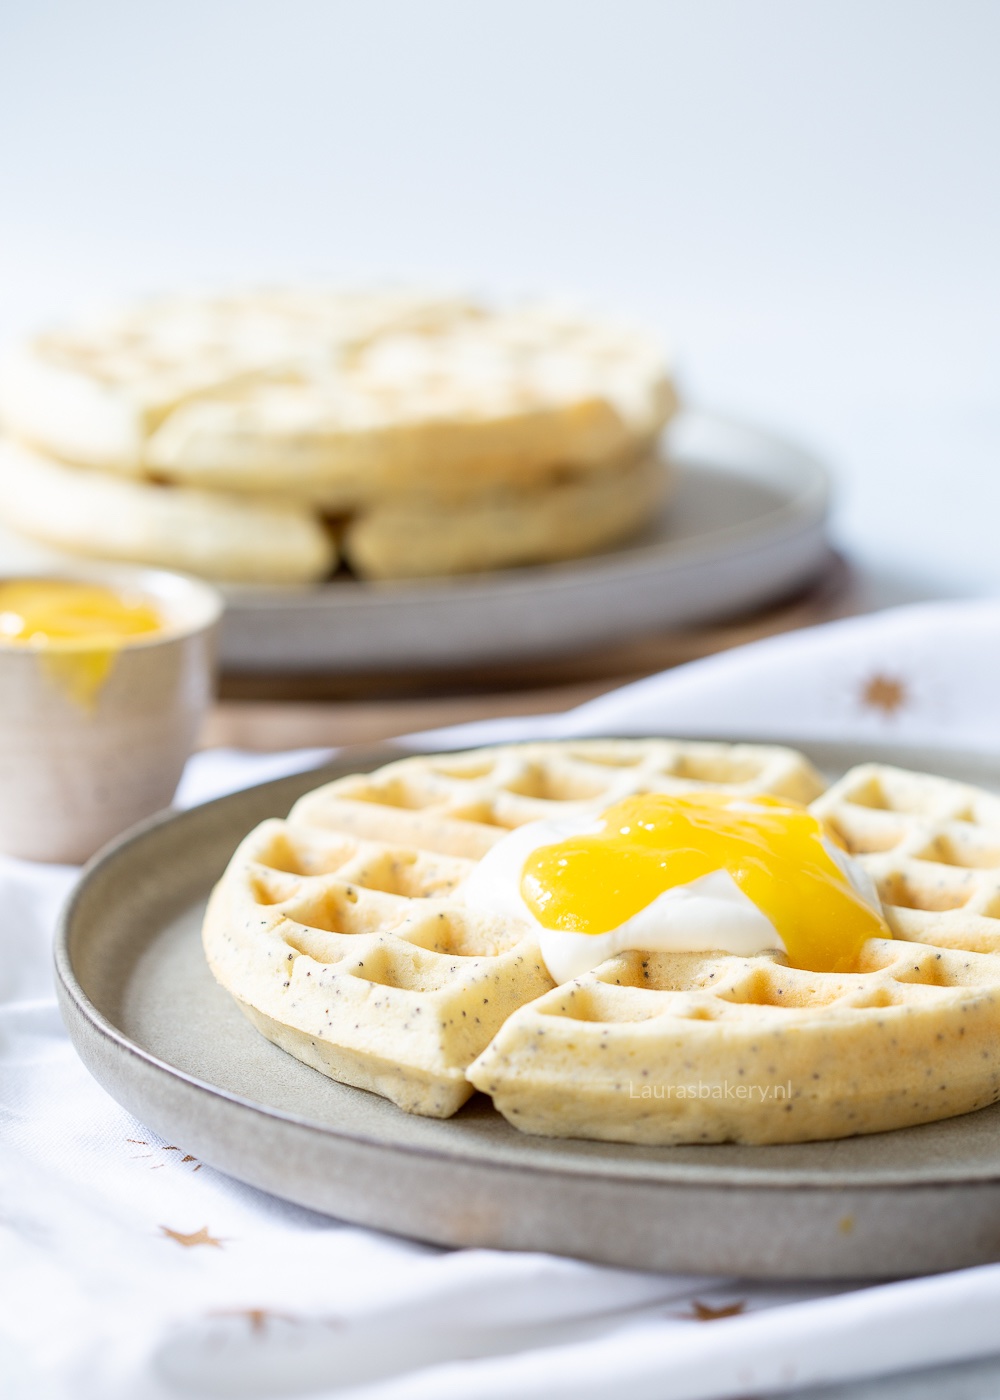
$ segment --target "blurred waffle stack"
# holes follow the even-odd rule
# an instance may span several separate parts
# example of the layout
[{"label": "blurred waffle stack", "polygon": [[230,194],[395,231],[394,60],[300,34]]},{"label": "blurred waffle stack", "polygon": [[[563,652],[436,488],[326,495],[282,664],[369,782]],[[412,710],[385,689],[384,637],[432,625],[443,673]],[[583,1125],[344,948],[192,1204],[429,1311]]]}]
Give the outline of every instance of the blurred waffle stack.
[{"label": "blurred waffle stack", "polygon": [[211,298],[164,299],[94,324],[41,335],[11,353],[0,371],[0,519],[15,532],[56,550],[175,568],[225,582],[262,585],[318,583],[344,568],[359,579],[402,579],[488,570],[582,556],[625,540],[655,515],[670,486],[670,473],[656,451],[659,434],[676,409],[675,392],[661,350],[645,335],[537,304],[496,311],[462,300],[399,292],[339,293],[276,291]]}]

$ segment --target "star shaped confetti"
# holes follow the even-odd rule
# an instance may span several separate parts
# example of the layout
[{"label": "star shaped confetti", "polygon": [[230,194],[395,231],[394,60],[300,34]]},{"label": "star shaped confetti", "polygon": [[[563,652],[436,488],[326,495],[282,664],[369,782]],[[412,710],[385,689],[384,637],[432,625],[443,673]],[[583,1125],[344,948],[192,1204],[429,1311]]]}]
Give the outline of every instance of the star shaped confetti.
[{"label": "star shaped confetti", "polygon": [[[126,1143],[152,1149],[141,1154],[130,1154],[130,1159],[134,1161],[155,1157],[159,1153],[180,1153],[182,1149],[174,1145],[157,1146],[144,1140],[125,1138]],[[194,1155],[185,1153],[176,1160],[184,1164],[195,1164],[192,1169],[193,1173],[200,1170],[202,1165]],[[153,1164],[150,1170],[161,1169],[166,1164],[166,1160]]]},{"label": "star shaped confetti", "polygon": [[746,1301],[740,1301],[718,1307],[713,1307],[696,1300],[693,1300],[691,1314],[684,1314],[685,1320],[704,1322],[719,1320],[740,1315],[745,1311]]},{"label": "star shaped confetti", "polygon": [[212,1236],[206,1226],[195,1232],[186,1234],[161,1225],[160,1229],[165,1237],[173,1240],[185,1248],[189,1248],[203,1245],[218,1248],[223,1248],[222,1240]]},{"label": "star shaped confetti", "polygon": [[[269,1325],[278,1322],[293,1326],[301,1325],[307,1320],[300,1317],[275,1311],[264,1307],[249,1307],[247,1308],[215,1309],[206,1315],[213,1319],[237,1319],[247,1321],[251,1334],[260,1335],[266,1332]],[[311,1317],[308,1321],[334,1329],[340,1329],[345,1325],[344,1320],[337,1315]]]},{"label": "star shaped confetti", "polygon": [[245,1319],[248,1323],[251,1333],[259,1335],[265,1331],[269,1321],[282,1321],[290,1323],[298,1320],[287,1315],[275,1313],[265,1308],[245,1308],[235,1309],[217,1310],[209,1315],[216,1317]]},{"label": "star shaped confetti", "polygon": [[864,708],[877,711],[890,718],[908,705],[910,699],[906,684],[901,679],[882,673],[875,673],[863,685],[860,695],[860,701]]}]

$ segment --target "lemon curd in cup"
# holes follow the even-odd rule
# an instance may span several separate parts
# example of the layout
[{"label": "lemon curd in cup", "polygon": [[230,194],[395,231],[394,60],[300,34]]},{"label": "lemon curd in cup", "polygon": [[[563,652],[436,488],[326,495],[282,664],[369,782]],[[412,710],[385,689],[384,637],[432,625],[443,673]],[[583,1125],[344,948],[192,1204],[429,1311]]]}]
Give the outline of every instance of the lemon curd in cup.
[{"label": "lemon curd in cup", "polygon": [[84,581],[37,578],[0,580],[0,645],[13,644],[37,651],[47,673],[72,699],[85,708],[92,708],[122,646],[164,629],[164,618],[151,601],[143,596]]}]

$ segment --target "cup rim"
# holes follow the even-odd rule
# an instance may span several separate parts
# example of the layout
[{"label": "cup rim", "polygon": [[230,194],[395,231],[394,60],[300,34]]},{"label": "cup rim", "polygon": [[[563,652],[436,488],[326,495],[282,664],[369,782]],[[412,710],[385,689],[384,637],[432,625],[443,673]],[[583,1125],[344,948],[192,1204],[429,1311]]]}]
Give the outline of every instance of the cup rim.
[{"label": "cup rim", "polygon": [[[222,592],[208,582],[181,572],[135,565],[85,560],[60,560],[14,567],[0,567],[0,583],[32,579],[102,584],[143,594],[155,603],[177,607],[177,615],[167,614],[163,626],[154,631],[124,638],[119,645],[130,650],[154,647],[202,633],[217,625],[226,607]],[[0,637],[0,652],[7,654],[34,654],[46,650],[46,646],[28,644]],[[62,652],[93,649],[93,639],[60,639],[57,649]],[[185,610],[192,614],[186,620],[181,615]]]}]

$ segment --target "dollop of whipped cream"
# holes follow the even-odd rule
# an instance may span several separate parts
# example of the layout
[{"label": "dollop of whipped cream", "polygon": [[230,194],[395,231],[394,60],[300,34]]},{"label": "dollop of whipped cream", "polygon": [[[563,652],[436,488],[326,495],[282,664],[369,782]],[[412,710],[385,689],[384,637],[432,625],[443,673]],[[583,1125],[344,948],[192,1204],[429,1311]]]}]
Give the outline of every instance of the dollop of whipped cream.
[{"label": "dollop of whipped cream", "polygon": [[[531,927],[537,935],[543,960],[557,984],[575,979],[622,951],[721,952],[743,957],[769,951],[788,952],[772,920],[741,890],[729,872],[721,869],[666,890],[618,926],[604,933],[578,933],[544,927],[525,902],[521,887],[525,864],[534,851],[576,837],[592,835],[602,830],[599,816],[586,818],[541,820],[512,830],[487,853],[455,893],[457,898],[471,908]],[[825,837],[822,845],[858,896],[878,914],[882,909],[875,886],[865,869]]]}]

